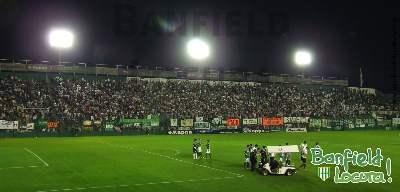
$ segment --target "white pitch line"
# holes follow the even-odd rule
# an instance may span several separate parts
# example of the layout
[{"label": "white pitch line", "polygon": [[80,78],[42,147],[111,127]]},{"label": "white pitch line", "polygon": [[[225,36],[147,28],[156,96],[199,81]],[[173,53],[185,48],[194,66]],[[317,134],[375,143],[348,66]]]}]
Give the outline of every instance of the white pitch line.
[{"label": "white pitch line", "polygon": [[[153,152],[146,150],[141,151],[151,155],[154,155],[166,158],[177,161],[184,163],[193,165],[201,167],[210,169],[216,171],[222,172],[237,176],[238,177],[243,177],[243,175],[241,174],[236,173],[229,171],[203,165],[190,162],[175,158],[165,155]],[[104,143],[111,146],[118,147],[123,149],[136,150],[132,148],[122,145],[117,145],[105,142]]]},{"label": "white pitch line", "polygon": [[30,153],[36,157],[38,159],[47,167],[50,165],[46,162],[36,154],[27,148],[24,148],[24,150]]},{"label": "white pitch line", "polygon": [[180,151],[176,149],[175,150],[176,154],[175,152],[174,156],[178,156],[180,153]]},{"label": "white pitch line", "polygon": [[180,180],[174,181],[167,181],[155,182],[139,183],[127,185],[126,184],[122,185],[113,185],[99,186],[85,187],[67,188],[59,189],[43,190],[39,190],[35,192],[49,192],[68,191],[80,191],[84,190],[101,189],[108,190],[106,189],[124,188],[129,187],[133,187],[149,185],[155,185],[170,184],[190,182],[209,181],[215,181],[229,179],[240,178],[238,177],[222,177],[224,178],[218,177],[213,177],[215,178],[195,179]]},{"label": "white pitch line", "polygon": [[39,168],[39,166],[14,166],[12,167],[4,167],[0,168],[0,170],[14,169],[18,169],[31,168]]}]

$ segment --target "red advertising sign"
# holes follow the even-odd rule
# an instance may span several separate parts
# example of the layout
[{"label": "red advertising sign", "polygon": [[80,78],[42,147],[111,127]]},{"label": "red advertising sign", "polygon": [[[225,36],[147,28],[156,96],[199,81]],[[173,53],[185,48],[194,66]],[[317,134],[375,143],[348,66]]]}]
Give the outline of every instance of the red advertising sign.
[{"label": "red advertising sign", "polygon": [[240,126],[240,119],[228,119],[227,122],[227,126],[230,127],[235,127]]},{"label": "red advertising sign", "polygon": [[54,129],[59,127],[60,122],[58,121],[48,121],[48,125],[47,123],[49,129]]},{"label": "red advertising sign", "polygon": [[284,119],[281,117],[275,117],[271,118],[265,117],[262,119],[262,124],[265,126],[276,126],[283,125],[284,123]]}]

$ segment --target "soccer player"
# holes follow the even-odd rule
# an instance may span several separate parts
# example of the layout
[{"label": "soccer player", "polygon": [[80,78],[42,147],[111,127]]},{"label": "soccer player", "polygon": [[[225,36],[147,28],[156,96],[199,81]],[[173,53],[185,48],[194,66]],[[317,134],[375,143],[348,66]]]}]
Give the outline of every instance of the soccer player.
[{"label": "soccer player", "polygon": [[[293,153],[287,152],[285,156],[286,158],[286,163],[285,161],[286,165],[290,165],[291,164],[292,154]],[[288,144],[289,143],[286,143],[286,147]]]},{"label": "soccer player", "polygon": [[[285,161],[286,157],[285,156],[286,154],[282,152],[280,153],[278,153],[279,161],[279,162],[283,163]],[[281,146],[280,144],[279,146]]]},{"label": "soccer player", "polygon": [[250,162],[250,157],[249,159],[250,153],[250,145],[247,145],[244,152],[244,168],[247,169],[249,168]]},{"label": "soccer player", "polygon": [[211,145],[210,147],[211,143],[210,145],[210,140],[207,140],[206,149],[206,156],[205,156],[207,160],[208,158],[211,159]]},{"label": "soccer player", "polygon": [[306,142],[305,140],[301,146],[301,157],[302,165],[301,163],[300,168],[303,167],[305,169],[306,169],[307,157],[308,152],[308,148]]},{"label": "soccer player", "polygon": [[258,145],[256,144],[252,149],[250,153],[250,157],[251,171],[254,171],[256,167],[257,161]]},{"label": "soccer player", "polygon": [[263,146],[260,153],[261,153],[261,166],[264,166],[266,164],[267,160],[267,151],[266,146]]},{"label": "soccer player", "polygon": [[303,148],[308,148],[307,143],[305,140],[300,146],[301,151]]},{"label": "soccer player", "polygon": [[193,147],[193,159],[198,159],[197,150],[196,138],[195,140],[194,138],[192,149]]},{"label": "soccer player", "polygon": [[197,149],[198,159],[203,158],[202,151],[202,145],[201,147],[202,144],[200,138],[197,146]]}]

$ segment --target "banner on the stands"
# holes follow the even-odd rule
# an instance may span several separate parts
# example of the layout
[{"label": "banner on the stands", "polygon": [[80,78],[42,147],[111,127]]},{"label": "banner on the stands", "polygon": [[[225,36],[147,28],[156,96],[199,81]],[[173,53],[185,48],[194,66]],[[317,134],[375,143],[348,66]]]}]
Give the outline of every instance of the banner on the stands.
[{"label": "banner on the stands", "polygon": [[0,129],[5,130],[14,130],[18,129],[18,121],[12,121],[0,120]]},{"label": "banner on the stands", "polygon": [[213,118],[211,124],[212,122],[212,124],[217,126],[222,124],[222,117],[215,117],[217,118]]},{"label": "banner on the stands", "polygon": [[120,119],[119,123],[123,125],[127,126],[142,127],[140,126],[147,127],[158,127],[160,122],[159,116],[148,115],[146,119]]},{"label": "banner on the stands", "polygon": [[211,124],[212,128],[215,129],[222,129],[226,128],[227,122],[222,116],[218,116],[220,117],[216,117],[212,119]]},{"label": "banner on the stands", "polygon": [[328,127],[326,128],[331,128],[332,130],[339,131],[343,131],[344,129],[344,120],[340,119],[330,119],[328,122]]},{"label": "banner on the stands", "polygon": [[400,125],[400,118],[393,118],[392,121],[392,125]]},{"label": "banner on the stands", "polygon": [[210,129],[210,123],[208,122],[195,122],[194,124],[194,128],[197,129]]},{"label": "banner on the stands", "polygon": [[298,124],[303,124],[308,123],[309,117],[284,117],[284,123],[287,124],[297,123]]},{"label": "banner on the stands", "polygon": [[377,124],[379,126],[390,126],[390,125],[392,122],[392,120],[380,120],[382,121],[378,121]]},{"label": "banner on the stands", "polygon": [[368,119],[355,119],[355,127],[358,128],[370,127],[374,127],[375,125],[375,120],[371,118],[366,118]]},{"label": "banner on the stands", "polygon": [[204,121],[204,117],[196,117],[196,122],[203,122]]},{"label": "banner on the stands", "polygon": [[170,126],[173,127],[177,127],[178,125],[178,119],[170,119]]},{"label": "banner on the stands", "polygon": [[27,130],[34,130],[35,124],[33,123],[27,123]]},{"label": "banner on the stands", "polygon": [[273,117],[271,118],[267,117],[263,117],[262,122],[263,125],[266,126],[279,126],[284,124],[284,119],[281,117]]},{"label": "banner on the stands", "polygon": [[362,119],[356,119],[355,126],[356,127],[360,128],[364,128],[365,126],[365,124]]},{"label": "banner on the stands", "polygon": [[309,127],[312,128],[322,128],[322,120],[318,118],[310,118],[309,121]]},{"label": "banner on the stands", "polygon": [[[343,122],[344,126],[350,129],[356,128],[355,127],[355,125],[353,120],[351,119],[344,119]],[[364,125],[365,127],[365,124]]]},{"label": "banner on the stands", "polygon": [[159,116],[154,116],[150,119],[147,120],[150,121],[150,126],[153,127],[159,127],[160,121]]},{"label": "banner on the stands", "polygon": [[86,121],[83,121],[83,126],[92,126],[92,121],[88,120],[84,120]]},{"label": "banner on the stands", "polygon": [[181,127],[193,127],[193,119],[184,119],[180,121]]},{"label": "banner on the stands", "polygon": [[329,120],[327,119],[321,119],[321,128],[327,128],[329,123]]},{"label": "banner on the stands", "polygon": [[254,118],[252,119],[245,119],[241,120],[243,121],[243,125],[258,125],[258,119]]},{"label": "banner on the stands", "polygon": [[307,132],[307,129],[305,128],[286,128],[286,132]]},{"label": "banner on the stands", "polygon": [[227,120],[227,126],[230,127],[236,127],[240,126],[240,119],[236,118],[231,118]]},{"label": "banner on the stands", "polygon": [[114,122],[107,122],[105,128],[106,131],[113,131],[114,129]]},{"label": "banner on the stands", "polygon": [[133,126],[136,122],[136,124],[140,123],[138,124],[143,124],[144,120],[145,119],[120,119],[120,124],[128,126]]},{"label": "banner on the stands", "polygon": [[50,129],[54,129],[59,128],[60,122],[58,121],[48,121],[48,123],[47,127]]}]

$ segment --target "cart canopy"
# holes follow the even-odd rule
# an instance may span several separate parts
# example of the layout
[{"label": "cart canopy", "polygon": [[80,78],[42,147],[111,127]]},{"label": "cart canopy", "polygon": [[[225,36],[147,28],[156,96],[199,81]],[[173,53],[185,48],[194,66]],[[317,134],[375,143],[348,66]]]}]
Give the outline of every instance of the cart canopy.
[{"label": "cart canopy", "polygon": [[284,146],[267,146],[267,151],[270,153],[280,153],[295,152],[299,152],[299,147],[296,145],[286,145]]}]

